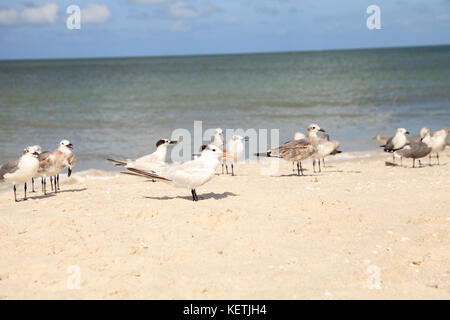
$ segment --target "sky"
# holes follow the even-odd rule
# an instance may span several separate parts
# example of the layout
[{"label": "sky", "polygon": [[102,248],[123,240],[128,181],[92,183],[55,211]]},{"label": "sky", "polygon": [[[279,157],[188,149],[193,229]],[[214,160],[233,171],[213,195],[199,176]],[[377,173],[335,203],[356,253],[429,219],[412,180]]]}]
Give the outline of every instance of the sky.
[{"label": "sky", "polygon": [[[80,1],[72,0],[40,0],[8,1],[0,0],[0,59],[82,58],[93,57],[150,56],[293,51],[300,51],[430,45],[450,44],[450,0],[235,0],[115,0],[111,1],[97,0]],[[66,22],[69,15],[66,11],[71,4],[81,7],[81,29],[67,29]],[[365,23],[370,15],[366,11],[371,4],[380,7],[381,29],[369,30]]]}]

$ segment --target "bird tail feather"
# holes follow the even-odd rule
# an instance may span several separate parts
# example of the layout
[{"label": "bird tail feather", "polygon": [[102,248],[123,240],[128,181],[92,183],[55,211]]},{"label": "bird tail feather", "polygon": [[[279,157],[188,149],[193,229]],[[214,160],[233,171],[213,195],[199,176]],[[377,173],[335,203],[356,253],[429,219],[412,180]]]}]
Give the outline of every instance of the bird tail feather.
[{"label": "bird tail feather", "polygon": [[109,158],[107,160],[113,163],[114,163],[115,166],[126,166],[127,163],[123,161],[113,159]]},{"label": "bird tail feather", "polygon": [[126,174],[144,177],[158,180],[167,181],[172,181],[168,179],[160,176],[158,175],[154,172],[146,171],[133,168],[127,168],[127,169],[132,172],[122,172],[120,173]]}]

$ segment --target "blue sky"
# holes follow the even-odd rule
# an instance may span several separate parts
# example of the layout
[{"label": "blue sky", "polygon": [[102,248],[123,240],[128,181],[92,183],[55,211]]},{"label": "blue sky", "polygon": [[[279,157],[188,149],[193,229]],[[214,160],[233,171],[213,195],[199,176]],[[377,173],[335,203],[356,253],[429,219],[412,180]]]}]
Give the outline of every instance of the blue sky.
[{"label": "blue sky", "polygon": [[[94,0],[85,1],[45,0],[0,1],[0,59],[14,59],[168,55],[288,51],[319,50],[335,49],[450,44],[450,0],[318,0],[314,1],[278,0],[119,0],[112,1]],[[82,10],[81,30],[68,30],[66,26],[66,7],[77,4]],[[366,26],[367,7],[374,4],[381,8],[381,30],[368,30]]]}]

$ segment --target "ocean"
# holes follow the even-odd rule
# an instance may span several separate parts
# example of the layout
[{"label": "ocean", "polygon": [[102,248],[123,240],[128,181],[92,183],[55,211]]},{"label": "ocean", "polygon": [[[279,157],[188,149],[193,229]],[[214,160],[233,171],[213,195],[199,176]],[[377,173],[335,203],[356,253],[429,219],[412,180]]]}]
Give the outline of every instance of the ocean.
[{"label": "ocean", "polygon": [[171,137],[172,131],[182,127],[192,132],[195,120],[201,120],[203,128],[279,129],[280,142],[291,140],[295,131],[305,132],[309,123],[317,123],[329,133],[332,138],[341,142],[341,150],[350,152],[373,150],[379,145],[373,138],[378,133],[391,136],[397,127],[404,127],[417,135],[424,125],[436,130],[450,125],[450,46],[382,49],[224,55],[64,60],[0,61],[0,163],[19,157],[26,145],[40,144],[44,150],[54,150],[61,139],[69,139],[79,160],[75,170],[100,169],[112,169],[105,158],[132,158],[152,152],[158,139]]}]

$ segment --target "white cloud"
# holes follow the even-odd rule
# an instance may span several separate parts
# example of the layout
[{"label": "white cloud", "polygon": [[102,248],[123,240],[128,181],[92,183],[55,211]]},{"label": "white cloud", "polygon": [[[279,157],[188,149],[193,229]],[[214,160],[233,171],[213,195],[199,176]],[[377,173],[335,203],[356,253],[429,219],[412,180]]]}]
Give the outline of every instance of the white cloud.
[{"label": "white cloud", "polygon": [[[52,24],[62,20],[60,19],[64,16],[59,14],[59,9],[57,3],[48,3],[41,7],[26,7],[21,11],[14,9],[0,9],[0,26],[8,26],[28,24]],[[110,19],[111,15],[109,8],[105,5],[100,5],[92,3],[88,3],[81,11],[81,23],[102,23]]]},{"label": "white cloud", "polygon": [[58,16],[58,5],[55,3],[49,3],[41,7],[26,8],[21,12],[21,16],[23,23],[34,24],[52,24],[57,20]]},{"label": "white cloud", "polygon": [[103,23],[108,20],[111,16],[111,13],[109,9],[106,5],[100,5],[92,3],[88,3],[85,7],[81,9],[81,23]]},{"label": "white cloud", "polygon": [[213,13],[217,8],[212,5],[205,5],[197,7],[191,6],[185,2],[181,1],[178,1],[168,6],[168,15],[175,19],[196,19],[209,14]]},{"label": "white cloud", "polygon": [[180,21],[181,22],[177,22],[172,26],[171,31],[176,32],[187,32],[191,31],[192,28],[191,25],[189,25],[185,23]]},{"label": "white cloud", "polygon": [[24,8],[21,12],[17,10],[13,9],[4,9],[0,10],[0,25],[6,26],[24,24],[51,24],[55,22],[58,18],[58,5],[55,3],[49,3],[41,7],[30,7]]},{"label": "white cloud", "polygon": [[3,25],[12,25],[16,24],[19,18],[19,14],[16,10],[12,9],[2,9],[4,10],[0,10],[0,26]]}]

